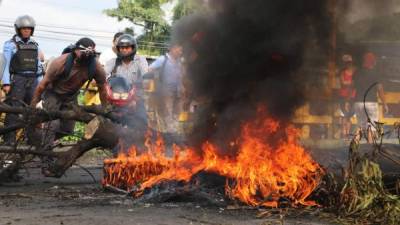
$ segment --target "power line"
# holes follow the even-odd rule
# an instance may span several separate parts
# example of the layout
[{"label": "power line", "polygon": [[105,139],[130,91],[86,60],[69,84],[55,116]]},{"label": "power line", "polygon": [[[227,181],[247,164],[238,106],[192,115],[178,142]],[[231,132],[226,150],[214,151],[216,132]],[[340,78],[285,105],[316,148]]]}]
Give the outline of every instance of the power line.
[{"label": "power line", "polygon": [[[139,49],[142,49],[149,48],[162,50],[167,49],[167,45],[160,43],[158,44],[154,42],[150,42],[140,41],[139,44]],[[77,40],[61,38],[52,36],[47,36],[35,35],[35,38],[43,39],[48,40],[59,41],[73,43]],[[12,36],[15,33],[8,31],[0,30],[0,33]],[[101,42],[96,42],[96,45],[99,46],[105,47],[109,47],[109,45]]]},{"label": "power line", "polygon": [[[76,42],[76,40],[71,39],[67,39],[56,37],[52,36],[54,37],[49,37],[38,35],[33,36],[36,38],[51,40],[67,42],[72,43]],[[0,33],[6,34],[11,36],[15,34],[8,31],[0,30]],[[109,45],[99,42],[96,42],[97,47],[98,46],[109,47]]]},{"label": "power line", "polygon": [[[53,37],[67,41],[75,40],[78,37],[86,36],[91,37],[95,39],[99,39],[103,41],[105,41],[105,39],[96,35],[86,34],[81,34],[65,33],[65,34],[58,32],[54,32],[37,30],[35,33],[34,37],[50,38]],[[13,30],[8,29],[10,27],[6,26],[0,24],[0,29],[6,29],[8,30],[4,30],[2,31],[7,32],[11,35],[15,34]],[[40,35],[41,32],[50,33],[50,35],[48,34],[44,34]],[[107,39],[107,44],[103,44],[105,45],[109,45]],[[61,36],[54,36],[58,34]],[[111,39],[112,38],[108,39],[111,40]],[[75,36],[76,36],[76,37],[72,37]]]},{"label": "power line", "polygon": [[[104,33],[108,33],[113,35],[116,33],[114,32],[103,30],[101,30],[89,28],[76,27],[70,26],[64,26],[53,24],[44,24],[40,23],[42,24],[37,24],[37,26],[39,26],[51,28],[55,28],[71,30],[91,31],[95,32]],[[0,21],[3,22],[11,24],[14,24],[14,20],[10,18],[4,18],[0,17]]]},{"label": "power line", "polygon": [[[95,34],[81,33],[77,33],[65,32],[49,30],[35,29],[36,32],[43,32],[60,34],[64,35],[77,36],[89,36],[101,39],[105,39],[110,40],[114,37],[110,36],[104,36]],[[161,45],[165,45],[167,43],[163,42],[156,42],[144,41],[140,41],[138,42],[146,43],[157,44]],[[12,26],[3,24],[2,25],[0,21],[0,27],[11,28],[15,28]]]},{"label": "power line", "polygon": [[[105,40],[106,38],[105,36],[100,36],[98,35],[78,33],[62,32],[54,31],[42,30],[38,29],[40,30],[35,30],[36,33],[45,32],[53,34],[60,34],[66,36],[89,36],[94,38],[99,39]],[[168,45],[164,42],[160,42],[142,41],[138,41],[138,43],[142,44],[151,45],[161,46],[165,46]],[[12,28],[12,26],[0,24],[0,28]],[[112,39],[112,37],[109,38],[107,37],[108,41]],[[38,37],[38,35],[35,35],[35,37]],[[12,32],[11,30],[10,32]]]},{"label": "power line", "polygon": [[[86,36],[89,34],[85,33],[78,33],[64,32],[52,30],[49,30],[35,29],[35,32],[46,32],[60,34],[76,36]],[[105,39],[112,40],[113,37],[111,36],[92,35],[91,35],[92,36],[99,38]],[[14,28],[14,26],[6,25],[0,23],[0,27]]]}]

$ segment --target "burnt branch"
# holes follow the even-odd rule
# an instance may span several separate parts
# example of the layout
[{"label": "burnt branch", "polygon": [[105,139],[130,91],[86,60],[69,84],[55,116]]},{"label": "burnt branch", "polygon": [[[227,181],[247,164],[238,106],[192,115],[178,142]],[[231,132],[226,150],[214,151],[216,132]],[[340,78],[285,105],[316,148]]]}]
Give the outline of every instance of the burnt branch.
[{"label": "burnt branch", "polygon": [[100,148],[98,147],[109,149],[113,148],[119,144],[129,147],[134,143],[144,143],[144,134],[140,131],[127,128],[123,127],[120,125],[112,122],[112,121],[101,116],[95,116],[88,124],[90,131],[85,135],[88,139],[83,140],[72,146],[67,149],[69,150],[62,152],[57,152],[55,156],[57,159],[54,165],[50,168],[48,176],[55,177],[61,177],[65,172],[68,169],[74,164],[76,160],[88,151],[94,148]]},{"label": "burnt branch", "polygon": [[[19,114],[23,115],[25,120],[30,119],[32,123],[40,123],[52,120],[59,119],[73,120],[82,122],[87,123],[91,121],[95,115],[100,115],[115,122],[116,118],[112,110],[101,106],[85,106],[71,105],[71,108],[66,110],[48,111],[41,109],[29,107],[15,107],[0,103],[0,112],[7,113]],[[20,126],[24,124],[21,123],[13,126]]]},{"label": "burnt branch", "polygon": [[9,154],[31,155],[42,156],[52,156],[56,157],[57,155],[57,153],[49,151],[42,151],[36,150],[36,148],[32,146],[28,146],[28,145],[26,146],[16,146],[18,147],[10,146],[0,146],[0,153]]},{"label": "burnt branch", "polygon": [[[74,145],[64,148],[67,151],[59,152],[55,152],[50,149],[40,149],[40,145],[28,146],[0,146],[0,153],[7,154],[45,156],[49,156],[56,159],[55,164],[49,168],[47,176],[56,177],[61,177],[75,162],[78,158],[91,149],[100,147],[102,148],[111,149],[120,144],[125,147],[129,148],[133,143],[144,143],[144,132],[140,130],[126,128],[115,122],[116,118],[114,113],[110,108],[99,106],[85,106],[71,105],[71,107],[65,110],[50,111],[29,107],[14,107],[0,103],[0,112],[17,114],[21,115],[20,121],[12,126],[0,128],[0,135],[23,128],[33,128],[38,124],[57,119],[73,120],[83,122],[89,125],[84,140],[80,141]],[[28,132],[34,132],[33,129],[27,129]],[[57,145],[51,148],[57,148]]]},{"label": "burnt branch", "polygon": [[10,132],[23,128],[27,125],[26,124],[21,122],[22,123],[17,123],[13,125],[7,127],[1,128],[0,129],[0,135],[3,135]]}]

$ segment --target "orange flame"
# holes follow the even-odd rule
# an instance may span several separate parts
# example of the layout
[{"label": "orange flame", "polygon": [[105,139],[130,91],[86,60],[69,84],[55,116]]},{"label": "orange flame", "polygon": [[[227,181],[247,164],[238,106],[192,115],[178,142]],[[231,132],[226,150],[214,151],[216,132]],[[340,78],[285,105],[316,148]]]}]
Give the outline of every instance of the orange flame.
[{"label": "orange flame", "polygon": [[[281,127],[279,122],[266,116],[265,110],[260,109],[258,119],[245,123],[242,127],[240,137],[235,141],[231,141],[230,146],[238,148],[238,153],[234,157],[220,156],[218,146],[206,141],[202,147],[202,155],[198,155],[194,149],[181,147],[174,145],[172,157],[166,156],[165,147],[161,137],[157,136],[157,141],[153,144],[148,137],[145,145],[146,149],[145,153],[138,155],[135,147],[131,148],[128,154],[120,154],[117,158],[105,160],[105,176],[102,184],[108,184],[129,190],[135,188],[133,192],[134,196],[140,196],[145,189],[166,180],[173,180],[189,182],[192,176],[201,171],[206,171],[216,173],[227,178],[225,189],[227,196],[253,206],[259,206],[278,207],[279,199],[284,198],[289,199],[293,205],[315,205],[316,203],[307,199],[320,182],[324,171],[298,143],[298,132],[293,126]],[[278,132],[283,129],[285,134],[279,136]]]}]

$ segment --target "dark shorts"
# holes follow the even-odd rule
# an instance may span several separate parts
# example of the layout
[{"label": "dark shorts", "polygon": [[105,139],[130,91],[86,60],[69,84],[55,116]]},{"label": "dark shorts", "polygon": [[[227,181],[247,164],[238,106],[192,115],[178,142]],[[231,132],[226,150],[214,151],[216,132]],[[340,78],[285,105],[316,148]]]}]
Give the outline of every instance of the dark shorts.
[{"label": "dark shorts", "polygon": [[354,102],[349,100],[343,100],[345,99],[341,100],[339,104],[340,106],[341,116],[345,118],[350,118],[354,116],[355,114],[354,106]]}]

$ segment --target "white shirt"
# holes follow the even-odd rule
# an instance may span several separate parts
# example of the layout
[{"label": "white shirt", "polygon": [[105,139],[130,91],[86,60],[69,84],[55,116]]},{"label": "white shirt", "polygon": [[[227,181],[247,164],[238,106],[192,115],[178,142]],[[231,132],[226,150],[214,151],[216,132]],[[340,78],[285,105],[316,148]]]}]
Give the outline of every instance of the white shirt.
[{"label": "white shirt", "polygon": [[106,64],[109,60],[117,57],[116,53],[111,49],[113,48],[108,48],[110,49],[107,49],[100,54],[99,61],[101,65],[105,66]]}]

